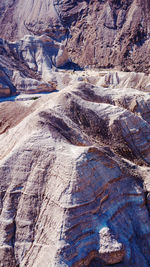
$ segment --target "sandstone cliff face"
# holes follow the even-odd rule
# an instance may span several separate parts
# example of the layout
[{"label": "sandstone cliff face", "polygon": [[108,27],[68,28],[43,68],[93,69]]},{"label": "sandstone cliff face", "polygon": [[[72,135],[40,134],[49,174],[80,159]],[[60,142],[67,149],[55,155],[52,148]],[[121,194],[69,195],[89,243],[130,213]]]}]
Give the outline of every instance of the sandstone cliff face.
[{"label": "sandstone cliff face", "polygon": [[0,264],[5,267],[12,266],[44,267],[61,266],[98,266],[109,267],[112,263],[114,267],[141,266],[148,267],[150,263],[150,223],[149,216],[150,206],[149,202],[150,188],[149,176],[150,172],[150,128],[149,124],[150,112],[150,97],[148,93],[133,89],[106,88],[83,82],[76,82],[73,86],[31,102],[32,104],[27,106],[20,102],[8,102],[0,104],[1,123],[0,146],[0,175],[1,179],[0,188],[0,207],[1,211],[0,222]]},{"label": "sandstone cliff face", "polygon": [[126,70],[145,71],[149,72],[150,36],[150,5],[149,0],[143,0],[117,1],[107,0],[103,1],[97,0],[85,0],[79,1],[73,0],[69,1],[49,0],[46,1],[20,0],[15,1],[11,0],[8,1],[2,0],[0,6],[0,14],[1,12],[0,23],[1,27],[0,32],[0,36],[5,39],[12,40],[20,39],[27,34],[39,35],[46,34],[51,37],[60,41],[67,37],[68,41],[66,45],[72,61],[82,66],[113,67],[117,67]]}]

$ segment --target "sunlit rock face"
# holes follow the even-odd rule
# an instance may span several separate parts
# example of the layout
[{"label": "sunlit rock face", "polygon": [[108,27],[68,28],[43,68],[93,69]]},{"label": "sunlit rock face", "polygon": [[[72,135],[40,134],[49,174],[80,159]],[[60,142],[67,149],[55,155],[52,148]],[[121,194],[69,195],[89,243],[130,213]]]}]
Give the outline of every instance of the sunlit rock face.
[{"label": "sunlit rock face", "polygon": [[149,72],[150,36],[150,5],[149,0],[129,0],[124,1],[106,0],[102,1],[98,0],[69,0],[49,0],[45,1],[39,0],[20,0],[16,1],[10,0],[1,0],[0,7],[0,11],[1,15],[0,20],[0,37],[9,40],[18,40],[26,35],[40,35],[45,34],[58,41],[62,41],[67,38],[66,46],[72,61],[83,67],[87,66],[106,67],[114,67],[129,71],[144,71]]},{"label": "sunlit rock face", "polygon": [[[62,0],[0,0],[0,98],[12,96],[9,102],[2,98],[0,106],[0,267],[54,267],[108,267],[112,265],[116,267],[129,267],[150,266],[150,127],[150,76],[149,72],[150,52],[150,7],[149,0],[134,0],[126,1],[94,0]],[[37,95],[29,98],[28,94],[43,93],[52,93],[41,97]]]},{"label": "sunlit rock face", "polygon": [[73,0],[69,1],[49,0],[46,1],[20,0],[15,1],[11,0],[6,1],[2,0],[0,4],[0,88],[0,97],[23,93],[48,92],[55,90],[58,84],[54,82],[58,79],[52,74],[52,69],[61,68],[70,63],[74,69],[87,68],[98,68],[103,69],[108,68],[126,71],[143,72],[149,75],[150,49],[150,6],[148,0],[114,1],[94,1],[90,0],[86,1],[77,1]]},{"label": "sunlit rock face", "polygon": [[150,185],[149,179],[150,171],[150,143],[149,108],[150,98],[149,94],[132,88],[125,90],[118,88],[106,88],[83,82],[77,82],[62,91],[53,93],[48,96],[44,96],[28,105],[21,102],[8,102],[0,104],[1,123],[0,150],[1,204],[0,229],[0,262],[2,266],[49,266],[86,266],[107,267],[111,265],[118,267],[139,266],[149,267],[150,263],[150,237],[149,203]]},{"label": "sunlit rock face", "polygon": [[56,84],[53,80],[52,68],[57,68],[62,66],[66,64],[69,60],[68,54],[65,48],[64,42],[56,41],[45,35],[39,37],[35,37],[30,35],[26,35],[26,36],[17,42],[8,42],[1,39],[0,48],[1,52],[0,57],[0,96],[15,95],[13,94],[24,93],[51,92],[56,89]]}]

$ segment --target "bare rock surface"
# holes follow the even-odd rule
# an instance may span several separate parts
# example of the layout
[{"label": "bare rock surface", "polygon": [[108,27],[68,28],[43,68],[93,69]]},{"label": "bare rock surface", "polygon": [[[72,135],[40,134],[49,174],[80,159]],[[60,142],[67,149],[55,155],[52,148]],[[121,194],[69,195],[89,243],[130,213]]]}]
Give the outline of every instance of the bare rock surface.
[{"label": "bare rock surface", "polygon": [[150,93],[132,88],[107,88],[83,81],[79,81],[74,77],[73,82],[64,89],[42,97],[34,101],[28,106],[24,105],[23,101],[0,103],[1,122],[0,127],[0,213],[0,264],[5,267],[28,266],[41,267],[64,266],[88,266],[107,267],[111,265],[118,267],[132,267],[141,266],[148,267],[150,263],[150,199],[150,127],[149,123],[150,113]]},{"label": "bare rock surface", "polygon": [[[69,1],[49,0],[44,1],[40,0],[19,0],[15,1],[11,0],[1,0],[0,7],[0,93],[0,97],[8,96],[23,93],[29,93],[50,92],[56,89],[58,84],[63,88],[65,77],[60,78],[54,71],[62,67],[75,69],[90,68],[110,69],[121,70],[128,72],[133,72],[127,80],[127,76],[119,77],[113,73],[109,73],[99,84],[107,87],[111,85],[127,87],[132,83],[131,87],[136,88],[135,83],[139,80],[138,89],[144,82],[144,78],[148,91],[150,88],[150,83],[147,85],[147,79],[150,69],[150,7],[149,0],[112,1],[108,0],[102,1],[82,0],[78,1],[74,0]],[[137,76],[134,72],[144,72],[141,77]],[[89,82],[98,82],[91,76]],[[80,82],[83,79],[79,77]]]},{"label": "bare rock surface", "polygon": [[14,95],[20,93],[36,93],[45,91],[46,92],[50,92],[56,89],[56,84],[53,78],[52,68],[62,67],[69,60],[67,52],[64,46],[63,42],[56,41],[45,35],[41,35],[40,37],[36,37],[29,35],[27,35],[22,39],[17,42],[8,42],[1,39],[0,50],[0,97],[3,96]]},{"label": "bare rock surface", "polygon": [[94,0],[0,0],[0,144],[0,267],[110,267],[150,267],[150,55],[150,0]]},{"label": "bare rock surface", "polygon": [[19,0],[15,1],[11,0],[1,0],[0,7],[0,26],[0,37],[7,40],[16,41],[23,37],[27,34],[40,36],[44,34],[60,42],[67,38],[66,47],[73,62],[81,66],[112,67],[117,67],[123,70],[134,71],[144,71],[149,73],[150,35],[150,5],[149,0],[134,0],[124,1],[106,0],[102,1],[96,0],[62,0],[36,0]]}]

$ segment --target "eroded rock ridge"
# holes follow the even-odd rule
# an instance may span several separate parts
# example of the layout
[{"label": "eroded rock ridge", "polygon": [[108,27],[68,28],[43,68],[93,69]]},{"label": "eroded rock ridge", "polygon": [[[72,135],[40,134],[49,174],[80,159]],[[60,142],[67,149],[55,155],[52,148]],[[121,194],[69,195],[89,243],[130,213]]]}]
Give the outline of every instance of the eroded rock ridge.
[{"label": "eroded rock ridge", "polygon": [[150,263],[150,239],[149,200],[150,184],[149,180],[150,170],[150,134],[149,115],[150,98],[149,93],[140,91],[136,89],[106,88],[82,81],[61,91],[42,97],[38,100],[32,101],[30,105],[26,105],[22,102],[11,102],[1,103],[0,110],[3,115],[1,122],[0,149],[1,204],[0,229],[0,258],[1,266],[31,266],[90,266],[115,266],[119,267],[134,266],[141,266],[148,267]]}]

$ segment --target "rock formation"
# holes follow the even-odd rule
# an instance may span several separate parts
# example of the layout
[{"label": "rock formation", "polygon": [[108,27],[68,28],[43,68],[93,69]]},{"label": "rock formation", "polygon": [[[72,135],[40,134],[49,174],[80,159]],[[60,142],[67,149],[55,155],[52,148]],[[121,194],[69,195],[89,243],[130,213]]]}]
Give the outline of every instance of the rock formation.
[{"label": "rock formation", "polygon": [[77,82],[65,89],[33,101],[27,106],[22,102],[6,102],[0,104],[1,123],[0,150],[1,204],[0,229],[0,264],[5,267],[12,266],[35,266],[78,266],[101,266],[132,267],[141,266],[148,267],[150,263],[150,235],[149,204],[150,184],[149,180],[150,170],[150,129],[149,122],[150,114],[149,110],[150,98],[148,93],[135,89],[109,88],[93,85],[89,82]]},{"label": "rock formation", "polygon": [[0,41],[0,96],[6,96],[23,92],[34,93],[32,92],[52,91],[56,89],[56,80],[50,69],[61,67],[70,62],[74,68],[96,67],[99,68],[114,68],[120,70],[142,72],[149,73],[150,51],[150,5],[148,0],[116,1],[91,1],[74,1],[76,0],[68,1],[67,0],[61,1],[52,0],[44,1],[23,0],[13,1],[12,0],[6,1],[2,0],[0,4],[0,36],[2,39]]},{"label": "rock formation", "polygon": [[71,60],[79,65],[84,67],[89,65],[99,67],[115,67],[130,71],[144,71],[149,72],[150,52],[150,5],[149,0],[127,0],[123,1],[109,0],[77,0],[65,0],[61,1],[57,0],[49,0],[45,1],[39,0],[20,0],[16,1],[10,0],[1,0],[0,7],[0,25],[2,25],[0,32],[0,37],[7,40],[15,41],[23,38],[25,34],[42,36],[41,35],[45,34],[58,41],[67,39],[66,46]]},{"label": "rock formation", "polygon": [[[0,267],[110,267],[150,267],[150,64],[150,0],[62,0],[0,0],[0,7],[0,178]],[[42,92],[47,92],[47,95],[37,94]]]},{"label": "rock formation", "polygon": [[41,35],[40,37],[27,36],[17,42],[8,42],[1,39],[0,50],[0,70],[1,68],[0,83],[1,86],[0,91],[0,96],[12,94],[25,93],[30,93],[41,92],[45,91],[48,92],[52,91],[56,89],[56,84],[53,80],[51,72],[52,68],[60,67],[68,62],[69,58],[64,46],[63,42],[58,42],[45,35]]}]

